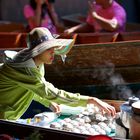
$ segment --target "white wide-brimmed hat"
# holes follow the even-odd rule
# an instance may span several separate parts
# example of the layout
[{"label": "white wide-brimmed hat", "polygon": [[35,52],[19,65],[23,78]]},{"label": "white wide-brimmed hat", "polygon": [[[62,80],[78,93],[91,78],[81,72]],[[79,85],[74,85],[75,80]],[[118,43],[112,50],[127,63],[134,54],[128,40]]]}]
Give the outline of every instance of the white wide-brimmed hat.
[{"label": "white wide-brimmed hat", "polygon": [[19,52],[15,55],[14,60],[17,62],[22,62],[34,57],[42,53],[48,49],[53,48],[54,46],[55,50],[55,54],[60,55],[64,55],[68,53],[72,47],[74,43],[74,39],[59,39],[55,38],[55,36],[51,34],[51,33],[47,28],[43,27],[36,27],[38,28],[34,28],[31,32],[28,33],[26,43],[27,41],[27,48],[24,49]]}]

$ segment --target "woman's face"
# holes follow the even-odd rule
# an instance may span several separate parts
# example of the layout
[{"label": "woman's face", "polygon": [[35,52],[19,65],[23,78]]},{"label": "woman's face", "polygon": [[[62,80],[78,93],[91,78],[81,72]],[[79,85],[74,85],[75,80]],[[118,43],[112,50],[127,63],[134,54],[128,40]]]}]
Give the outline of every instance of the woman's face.
[{"label": "woman's face", "polygon": [[36,56],[36,58],[35,58],[37,61],[38,62],[41,64],[43,63],[46,64],[52,64],[52,63],[54,59],[54,48],[51,48],[47,50],[40,54],[41,55]]}]

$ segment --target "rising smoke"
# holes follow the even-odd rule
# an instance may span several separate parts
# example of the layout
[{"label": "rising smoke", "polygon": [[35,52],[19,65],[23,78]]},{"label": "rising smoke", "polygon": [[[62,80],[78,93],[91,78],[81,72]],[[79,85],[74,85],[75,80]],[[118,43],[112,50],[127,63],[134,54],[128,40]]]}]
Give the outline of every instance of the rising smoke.
[{"label": "rising smoke", "polygon": [[[101,81],[107,85],[108,85],[110,89],[109,91],[111,91],[111,96],[113,99],[124,100],[128,100],[128,98],[134,96],[133,92],[130,88],[130,87],[127,86],[127,83],[126,83],[121,75],[122,74],[119,74],[115,72],[115,68],[114,64],[110,63],[111,62],[107,62],[103,65],[100,65],[99,68],[94,71],[94,75],[93,78],[95,78]],[[140,91],[139,93],[136,94],[140,95]]]}]

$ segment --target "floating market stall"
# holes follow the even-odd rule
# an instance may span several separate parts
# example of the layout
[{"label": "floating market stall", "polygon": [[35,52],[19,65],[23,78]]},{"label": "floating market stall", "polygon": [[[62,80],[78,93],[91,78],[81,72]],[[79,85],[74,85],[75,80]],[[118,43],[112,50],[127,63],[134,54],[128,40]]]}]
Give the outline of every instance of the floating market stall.
[{"label": "floating market stall", "polygon": [[86,140],[88,137],[93,136],[100,135],[104,137],[105,138],[109,138],[113,140],[119,140],[115,135],[116,128],[115,125],[115,120],[110,116],[105,115],[103,116],[100,112],[99,114],[98,108],[93,106],[89,106],[85,108],[79,107],[73,108],[75,107],[70,107],[63,105],[61,105],[62,109],[62,114],[60,115],[59,116],[52,112],[44,112],[36,115],[32,118],[23,119],[19,119],[14,121],[6,120],[0,120],[0,134],[6,134],[10,136],[14,136],[15,138],[24,139],[26,138],[31,139],[36,139],[36,138],[45,140],[56,139],[66,139],[71,140],[69,139],[78,140]]}]

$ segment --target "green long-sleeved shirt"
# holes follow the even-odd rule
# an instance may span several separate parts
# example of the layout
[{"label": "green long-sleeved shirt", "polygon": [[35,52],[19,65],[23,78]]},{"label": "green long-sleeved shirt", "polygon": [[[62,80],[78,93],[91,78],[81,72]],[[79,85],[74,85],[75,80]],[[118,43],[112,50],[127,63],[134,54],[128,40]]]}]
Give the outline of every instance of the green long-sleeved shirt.
[{"label": "green long-sleeved shirt", "polygon": [[32,101],[33,100],[37,101],[46,106],[47,108],[49,105],[51,101],[61,104],[64,104],[72,106],[84,106],[87,104],[88,96],[83,96],[78,93],[73,93],[67,92],[63,90],[60,90],[56,88],[50,83],[45,80],[44,75],[44,65],[43,65],[39,68],[36,67],[34,63],[33,59],[32,59],[20,64],[11,64],[7,63],[3,64],[0,68],[0,119],[4,119],[15,120],[21,117],[22,115],[27,109]]}]

